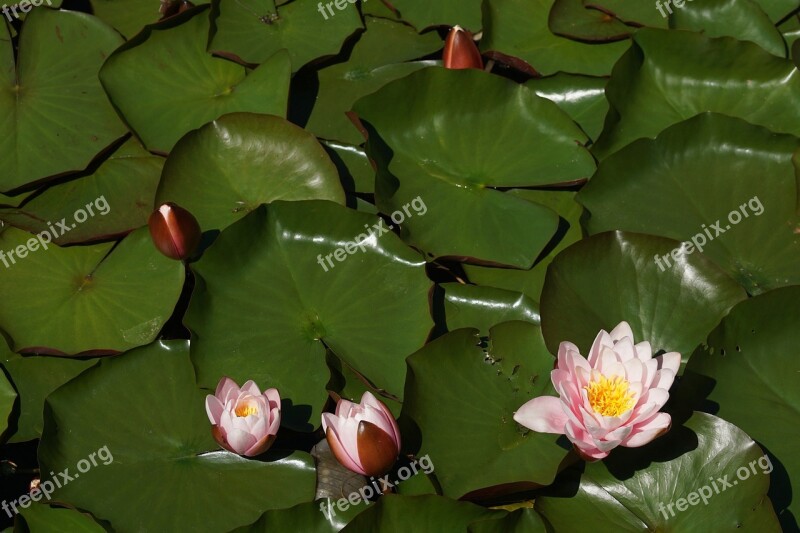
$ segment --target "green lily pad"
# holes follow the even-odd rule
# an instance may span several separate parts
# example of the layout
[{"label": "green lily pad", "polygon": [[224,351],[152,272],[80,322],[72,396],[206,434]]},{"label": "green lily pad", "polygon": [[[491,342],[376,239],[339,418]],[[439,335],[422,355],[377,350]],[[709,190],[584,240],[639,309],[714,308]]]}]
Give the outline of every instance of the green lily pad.
[{"label": "green lily pad", "polygon": [[83,13],[36,8],[27,16],[19,37],[19,55],[15,56],[7,24],[0,25],[0,144],[0,159],[4,164],[4,171],[0,180],[0,191],[8,191],[55,175],[85,169],[96,155],[123,135],[127,130],[114,111],[97,79],[97,73],[106,57],[124,41],[117,33],[98,19]]},{"label": "green lily pad", "polygon": [[321,141],[323,145],[336,166],[343,186],[347,192],[358,193],[374,194],[375,176],[375,171],[364,149],[357,146],[344,144],[333,141]]},{"label": "green lily pad", "polygon": [[[497,191],[496,187],[531,186],[582,180],[593,170],[594,162],[582,145],[588,140],[577,126],[553,103],[537,96],[528,88],[491,74],[475,70],[454,70],[432,67],[417,72],[389,84],[356,104],[355,111],[368,125],[371,135],[366,149],[379,167],[376,189],[377,204],[381,211],[402,220],[405,241],[435,257],[456,257],[525,268],[530,267],[556,230],[557,217],[549,208]],[[427,208],[413,216],[402,216],[414,198]],[[410,109],[403,102],[418,102]],[[470,89],[454,91],[453,86]],[[521,138],[532,145],[520,143]]]},{"label": "green lily pad", "polygon": [[148,153],[135,138],[125,142],[91,175],[51,187],[16,209],[0,209],[0,219],[14,226],[36,234],[49,230],[47,222],[54,224],[63,219],[73,221],[76,211],[81,210],[89,217],[67,233],[61,234],[52,241],[60,245],[97,240],[125,234],[146,224],[153,209],[154,198],[165,159]]},{"label": "green lily pad", "polygon": [[342,530],[343,533],[358,533],[368,531],[397,531],[400,524],[407,523],[413,515],[414,533],[463,533],[470,524],[491,518],[503,512],[490,510],[471,503],[457,501],[436,495],[402,496],[389,494],[380,498],[378,502],[361,513]]},{"label": "green lily pad", "polygon": [[[218,451],[204,407],[204,393],[196,387],[187,341],[157,343],[118,357],[103,360],[99,365],[62,387],[48,398],[45,411],[45,426],[39,449],[39,460],[43,472],[60,472],[67,468],[75,480],[55,490],[54,500],[91,512],[98,519],[110,521],[115,530],[186,531],[227,531],[255,521],[265,510],[289,507],[313,498],[316,477],[312,458],[304,452],[271,452],[261,460],[250,460],[225,451]],[[97,465],[89,463],[92,452]]]},{"label": "green lily pad", "polygon": [[271,533],[277,531],[296,531],[306,533],[337,533],[360,512],[367,508],[362,505],[355,507],[348,507],[344,512],[335,507],[332,513],[329,509],[327,500],[323,501],[309,502],[300,504],[288,509],[275,510],[264,513],[259,520],[245,527],[233,531],[230,533]]},{"label": "green lily pad", "polygon": [[[641,448],[617,448],[606,460],[588,464],[579,479],[570,480],[555,494],[536,498],[536,506],[555,530],[579,533],[597,531],[597,523],[616,532],[677,531],[689,533],[705,533],[709,531],[777,532],[781,531],[769,499],[766,495],[770,480],[758,461],[764,457],[761,448],[743,431],[725,420],[703,413],[696,413],[682,426],[673,426],[668,434]],[[699,491],[706,497],[702,500]]]},{"label": "green lily pad", "polygon": [[786,57],[786,45],[780,33],[768,16],[755,0],[705,0],[691,5],[686,4],[683,9],[675,9],[670,19],[671,28],[676,29],[700,32],[709,37],[730,36],[743,41],[752,41],[771,53],[782,58]]},{"label": "green lily pad", "polygon": [[586,9],[582,0],[555,0],[551,8],[548,21],[550,29],[554,34],[574,40],[593,42],[607,42],[624,39],[630,36],[633,29],[612,16],[595,9]]},{"label": "green lily pad", "polygon": [[[668,12],[664,7],[664,14],[662,15],[655,2],[631,2],[628,0],[583,0],[584,5],[589,8],[598,10],[607,13],[624,22],[636,25],[661,28],[668,28],[669,25]],[[662,4],[667,0],[661,0]],[[687,0],[691,2],[695,0]]]},{"label": "green lily pad", "polygon": [[[115,28],[127,38],[131,38],[141,31],[146,25],[157,23],[162,16],[160,12],[163,2],[156,0],[91,0],[93,14]],[[207,4],[209,0],[192,0],[193,5]]]},{"label": "green lily pad", "polygon": [[366,21],[367,30],[356,44],[347,62],[321,69],[318,73],[318,85],[312,111],[305,128],[322,138],[336,140],[355,145],[363,143],[364,138],[345,114],[359,98],[374,92],[388,83],[434,63],[430,62],[403,63],[430,54],[441,48],[443,43],[434,31],[421,36],[411,28],[398,22],[368,17]]},{"label": "green lily pad", "polygon": [[533,508],[522,508],[509,513],[505,516],[494,520],[490,519],[485,520],[471,524],[468,529],[468,533],[545,533],[549,532],[544,520]]},{"label": "green lily pad", "polygon": [[203,230],[224,229],[262,204],[277,200],[324,199],[344,204],[345,196],[336,168],[314,136],[280,117],[245,113],[228,114],[186,135],[175,146],[165,164],[156,204],[171,201],[190,211],[197,219]]},{"label": "green lily pad", "polygon": [[709,336],[707,342],[697,349],[686,368],[685,382],[681,384],[681,393],[706,397],[705,409],[712,408],[716,414],[734,423],[762,445],[769,453],[776,470],[770,488],[770,495],[787,532],[800,514],[800,502],[791,494],[796,493],[796,481],[800,475],[800,461],[797,456],[795,442],[796,428],[800,421],[800,394],[796,385],[800,369],[798,350],[800,343],[800,330],[798,320],[800,313],[800,287],[794,286],[775,290],[740,303]]},{"label": "green lily pad", "polygon": [[427,0],[391,0],[390,4],[398,11],[403,20],[407,21],[420,31],[432,26],[451,26],[460,25],[476,34],[481,28],[481,0],[438,0],[434,2]]},{"label": "green lily pad", "polygon": [[690,354],[705,338],[707,334],[734,305],[747,297],[742,288],[704,256],[696,254],[680,257],[674,268],[660,271],[654,260],[655,255],[665,255],[680,244],[670,239],[633,233],[609,232],[596,235],[572,245],[557,256],[548,269],[541,301],[542,329],[549,348],[555,354],[561,341],[573,342],[587,354],[592,342],[600,330],[611,331],[620,321],[628,321],[637,342],[649,341],[654,352],[660,350],[680,352],[685,362]]},{"label": "green lily pad", "polygon": [[575,41],[553,34],[549,28],[548,17],[555,0],[486,0],[483,7],[484,35],[479,46],[487,55],[531,74],[537,73],[546,76],[560,72],[600,76],[609,75],[614,64],[629,46],[629,41],[599,44],[589,44]]},{"label": "green lily pad", "polygon": [[112,102],[149,150],[167,154],[183,135],[227,113],[250,112],[286,116],[290,71],[289,59],[285,52],[278,52],[248,74],[244,67],[227,60],[213,57],[206,50],[205,44],[210,29],[207,6],[199,6],[157,24],[149,25],[138,35],[116,50],[106,62],[100,72],[100,78]]},{"label": "green lily pad", "polygon": [[[336,5],[345,4],[345,9],[336,9],[333,2],[296,1],[287,3],[274,0],[249,0],[245,2],[224,2],[214,0],[212,13],[213,31],[208,48],[211,52],[249,64],[261,64],[281,49],[287,50],[294,72],[307,63],[322,56],[337,55],[346,39],[362,26],[359,12],[354,4],[341,0]],[[330,9],[325,9],[325,4],[329,5]]]},{"label": "green lily pad", "polygon": [[[0,233],[0,249],[7,255],[14,249],[16,263],[11,263],[0,278],[0,327],[10,335],[16,352],[46,353],[56,355],[92,354],[97,355],[122,352],[152,342],[172,313],[182,289],[184,278],[184,265],[161,255],[153,245],[147,227],[132,233],[117,246],[112,243],[81,247],[61,248],[52,244],[45,250],[39,247],[39,241],[30,234],[12,228]],[[19,250],[25,251],[25,258],[20,258]]]},{"label": "green lily pad", "polygon": [[[408,358],[409,374],[406,386],[403,414],[413,420],[423,435],[419,456],[427,454],[435,466],[435,473],[444,495],[456,498],[487,487],[523,485],[530,488],[551,483],[569,451],[556,444],[557,436],[526,431],[513,420],[513,413],[531,398],[545,394],[554,394],[549,377],[555,360],[546,349],[539,326],[523,322],[508,322],[491,328],[489,346],[483,346],[477,329],[461,329],[442,336]],[[454,445],[454,437],[469,446]]]},{"label": "green lily pad", "polygon": [[5,345],[5,341],[0,341],[0,363],[10,377],[11,381],[19,394],[19,416],[13,423],[14,431],[8,438],[10,443],[26,442],[40,438],[43,426],[43,410],[46,397],[51,393],[87,369],[96,364],[97,359],[73,359],[61,357],[29,356],[21,356],[10,351]]},{"label": "green lily pad", "polygon": [[0,436],[3,436],[8,426],[8,421],[15,403],[18,394],[2,372],[0,372]]},{"label": "green lily pad", "polygon": [[486,335],[492,327],[503,322],[518,320],[539,324],[540,317],[537,303],[521,293],[501,289],[456,283],[446,283],[441,285],[445,292],[444,299],[445,312],[448,330],[453,331],[462,328],[476,328]]},{"label": "green lily pad", "polygon": [[554,102],[576,122],[580,125],[583,130],[590,139],[596,139],[602,130],[605,117],[608,110],[608,102],[605,97],[605,87],[608,80],[604,78],[559,73],[553,76],[531,80],[525,84],[538,95]]},{"label": "green lily pad", "polygon": [[550,208],[559,215],[559,223],[557,233],[551,240],[532,269],[527,270],[492,268],[473,265],[464,265],[464,269],[470,281],[479,285],[489,286],[522,293],[534,301],[540,301],[544,281],[548,266],[561,251],[582,238],[580,219],[584,212],[583,208],[575,201],[575,193],[570,191],[544,191],[513,189],[508,193]]},{"label": "green lily pad", "polygon": [[[644,139],[634,142],[603,161],[595,175],[576,198],[592,213],[588,226],[591,233],[618,229],[668,237],[691,243],[691,253],[702,251],[753,295],[780,286],[800,283],[800,241],[797,234],[800,223],[796,213],[797,182],[791,156],[800,146],[800,140],[791,135],[779,135],[736,118],[706,113],[675,125],[661,132],[655,140]],[[672,258],[660,259],[661,269],[672,268]],[[618,198],[626,198],[625,209],[619,209]]]},{"label": "green lily pad", "polygon": [[[390,233],[367,238],[365,226],[378,225],[376,218],[326,201],[275,202],[256,210],[226,230],[193,268],[200,277],[184,321],[194,333],[192,355],[201,385],[213,389],[224,374],[236,380],[253,379],[263,387],[275,387],[293,403],[283,406],[284,424],[305,431],[319,425],[329,374],[325,361],[326,346],[378,389],[400,398],[405,380],[405,357],[423,344],[432,326],[427,299],[432,285],[425,275],[423,259]],[[350,242],[361,241],[364,252]]]},{"label": "green lily pad", "polygon": [[755,44],[726,37],[712,38],[691,32],[678,32],[643,28],[634,35],[632,48],[616,65],[606,91],[611,108],[604,130],[592,150],[601,160],[638,138],[645,137],[652,138],[668,127],[705,111],[716,112],[738,117],[778,132],[800,135],[800,74],[790,60],[774,56]]},{"label": "green lily pad", "polygon": [[101,525],[94,521],[90,515],[72,509],[52,507],[45,504],[34,504],[22,510],[20,514],[26,527],[26,533],[51,533],[55,531],[68,531],[72,533],[102,533],[106,531]]}]

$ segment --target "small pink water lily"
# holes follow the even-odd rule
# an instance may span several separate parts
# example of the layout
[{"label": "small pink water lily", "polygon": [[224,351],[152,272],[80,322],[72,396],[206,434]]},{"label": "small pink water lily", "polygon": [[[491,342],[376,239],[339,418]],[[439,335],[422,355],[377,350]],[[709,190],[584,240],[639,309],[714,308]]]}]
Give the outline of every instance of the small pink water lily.
[{"label": "small pink water lily", "polygon": [[388,408],[368,391],[363,394],[360,404],[341,399],[338,403],[334,414],[322,413],[322,426],[332,452],[339,462],[348,469],[362,475],[377,477],[386,473],[396,461],[401,447],[400,431],[394,418]]},{"label": "small pink water lily", "polygon": [[670,396],[668,391],[674,380],[681,361],[680,353],[672,352],[653,358],[649,342],[633,343],[633,334],[627,322],[622,322],[610,332],[600,331],[591,348],[588,358],[584,358],[574,343],[562,342],[559,347],[556,367],[551,373],[551,380],[560,397],[542,396],[528,401],[515,413],[514,418],[518,423],[537,432],[566,434],[580,455],[587,460],[604,459],[616,446],[633,447],[643,446],[670,429],[671,415],[659,412]]},{"label": "small pink water lily", "polygon": [[210,421],[213,425],[212,433],[216,441],[224,448],[234,453],[248,457],[253,457],[266,452],[275,440],[281,422],[281,400],[278,391],[274,388],[266,390],[263,394],[253,381],[248,381],[240,388],[236,382],[226,376],[220,381],[214,395],[208,395],[206,399],[206,410]]}]

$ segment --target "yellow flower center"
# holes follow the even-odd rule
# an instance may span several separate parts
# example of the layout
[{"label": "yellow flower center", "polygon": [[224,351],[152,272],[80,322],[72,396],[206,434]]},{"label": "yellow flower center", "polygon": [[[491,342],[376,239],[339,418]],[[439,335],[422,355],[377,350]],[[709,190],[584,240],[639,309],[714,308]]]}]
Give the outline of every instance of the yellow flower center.
[{"label": "yellow flower center", "polygon": [[259,412],[258,408],[256,405],[248,403],[242,403],[236,407],[235,411],[236,417],[246,417],[250,415],[257,415]]},{"label": "yellow flower center", "polygon": [[628,381],[618,376],[609,379],[604,376],[600,376],[599,380],[591,382],[584,388],[587,390],[589,402],[593,410],[597,413],[606,416],[617,417],[624,413],[633,407],[635,403],[634,394],[630,390]]}]

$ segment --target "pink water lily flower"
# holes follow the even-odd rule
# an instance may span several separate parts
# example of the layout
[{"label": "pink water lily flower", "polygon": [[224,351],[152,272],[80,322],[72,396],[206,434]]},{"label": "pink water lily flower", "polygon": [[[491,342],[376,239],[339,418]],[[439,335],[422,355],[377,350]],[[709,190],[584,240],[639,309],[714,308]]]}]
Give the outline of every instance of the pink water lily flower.
[{"label": "pink water lily flower", "polygon": [[400,431],[394,418],[388,408],[367,390],[358,404],[342,399],[337,404],[335,414],[322,413],[322,426],[332,452],[339,462],[348,469],[362,475],[377,477],[386,473],[396,461],[401,447]]},{"label": "pink water lily flower", "polygon": [[610,332],[600,331],[591,348],[588,359],[583,357],[576,346],[569,342],[561,342],[558,352],[557,366],[551,373],[552,382],[560,397],[542,396],[528,401],[513,416],[517,422],[533,431],[566,435],[584,459],[595,460],[605,458],[616,446],[633,447],[643,446],[670,429],[671,415],[659,412],[669,397],[669,391],[681,363],[680,353],[672,352],[653,358],[649,342],[633,343],[633,334],[627,322],[622,322]]},{"label": "pink water lily flower", "polygon": [[216,441],[224,448],[234,453],[248,457],[253,457],[266,452],[275,440],[281,422],[281,400],[278,391],[274,388],[266,390],[263,394],[253,381],[248,381],[240,388],[236,382],[226,376],[220,382],[214,395],[208,395],[206,399],[206,410],[210,421],[213,425],[212,433]]}]

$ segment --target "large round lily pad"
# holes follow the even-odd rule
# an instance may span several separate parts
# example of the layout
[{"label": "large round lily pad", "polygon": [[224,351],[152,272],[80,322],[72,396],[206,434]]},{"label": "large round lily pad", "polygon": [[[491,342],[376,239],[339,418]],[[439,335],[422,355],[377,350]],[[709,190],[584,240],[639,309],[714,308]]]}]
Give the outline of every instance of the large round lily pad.
[{"label": "large round lily pad", "polygon": [[392,234],[380,234],[386,226],[374,216],[359,213],[327,201],[275,202],[257,209],[225,231],[192,269],[200,276],[185,319],[193,334],[192,356],[198,370],[199,383],[212,389],[224,374],[238,380],[253,379],[263,387],[275,387],[292,402],[284,405],[284,423],[296,429],[308,429],[319,426],[329,374],[325,361],[326,346],[379,389],[400,398],[405,380],[405,357],[422,346],[432,326],[427,296],[433,284],[426,278],[423,259]]},{"label": "large round lily pad", "polygon": [[285,508],[313,498],[316,477],[312,459],[307,453],[274,451],[258,460],[247,459],[217,448],[204,407],[204,394],[196,385],[187,341],[156,343],[119,357],[107,359],[58,390],[48,398],[45,413],[45,426],[39,449],[39,460],[43,472],[65,472],[73,481],[58,476],[63,485],[53,495],[53,500],[90,511],[97,518],[110,521],[116,531],[226,531],[255,521],[264,510]]},{"label": "large round lily pad", "polygon": [[[128,235],[117,247],[110,243],[81,247],[61,248],[52,244],[43,250],[38,239],[23,231],[11,228],[0,233],[0,250],[4,251],[9,264],[0,277],[0,327],[11,336],[15,351],[61,355],[118,353],[152,342],[172,313],[182,289],[184,278],[184,265],[161,255],[153,245],[147,227]],[[12,249],[15,255],[9,258]]]},{"label": "large round lily pad", "polygon": [[83,13],[53,10],[42,7],[34,10],[27,16],[19,37],[19,55],[15,54],[5,21],[0,26],[0,139],[0,156],[4,170],[0,176],[0,191],[7,191],[65,172],[82,170],[104,149],[125,133],[125,126],[116,115],[97,79],[97,74],[106,57],[123,42],[121,37],[111,28],[95,17]]},{"label": "large round lily pad", "polygon": [[112,102],[149,150],[167,154],[183,135],[226,113],[251,112],[286,116],[290,71],[289,59],[285,52],[276,53],[249,74],[244,67],[227,60],[213,57],[206,49],[205,45],[209,31],[208,6],[200,6],[156,24],[149,25],[140,33],[115,51],[100,70],[100,78]]},{"label": "large round lily pad", "polygon": [[7,428],[7,423],[17,397],[17,394],[13,387],[2,372],[0,372],[0,437],[3,436]]},{"label": "large round lily pad", "polygon": [[280,117],[247,113],[234,113],[222,117],[186,135],[174,148],[166,162],[157,196],[157,204],[172,201],[190,211],[198,220],[203,230],[223,229],[262,204],[277,200],[324,199],[344,204],[344,192],[335,166],[314,136]]},{"label": "large round lily pad", "polygon": [[[403,222],[404,239],[434,257],[450,256],[526,268],[530,267],[556,230],[557,216],[549,209],[535,203],[497,191],[498,187],[530,186],[577,181],[587,178],[594,168],[594,162],[582,145],[588,140],[570,118],[553,103],[538,96],[530,89],[500,77],[476,70],[452,70],[432,66],[393,82],[356,103],[354,109],[369,126],[368,152],[379,167],[376,189],[377,206],[386,214],[401,213],[396,219]],[[401,216],[415,198],[427,207],[413,216]]]}]

